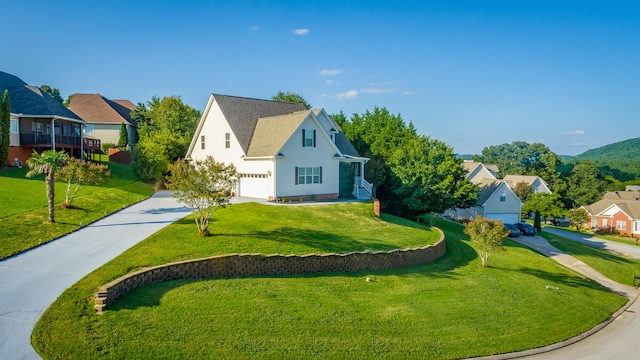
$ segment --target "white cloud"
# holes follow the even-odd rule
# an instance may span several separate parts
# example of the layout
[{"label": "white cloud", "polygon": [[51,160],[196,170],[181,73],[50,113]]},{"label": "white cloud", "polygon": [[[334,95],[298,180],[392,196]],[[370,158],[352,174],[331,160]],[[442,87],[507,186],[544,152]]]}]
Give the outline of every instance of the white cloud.
[{"label": "white cloud", "polygon": [[411,91],[403,91],[402,94],[405,95],[412,95],[415,93]]},{"label": "white cloud", "polygon": [[324,84],[328,85],[332,85],[334,82],[334,80],[328,80],[324,82],[326,83]]},{"label": "white cloud", "polygon": [[249,28],[250,31],[255,31],[259,30],[259,26],[255,25]]},{"label": "white cloud", "polygon": [[344,93],[337,94],[333,96],[333,97],[339,101],[346,100],[350,100],[356,98],[359,94],[358,90],[351,90]]},{"label": "white cloud", "polygon": [[339,69],[325,69],[323,70],[322,70],[318,73],[322,76],[335,76],[341,73],[342,73],[343,70]]},{"label": "white cloud", "polygon": [[564,134],[567,135],[581,135],[585,134],[585,131],[583,130],[573,130],[575,131],[570,131]]},{"label": "white cloud", "polygon": [[299,29],[295,29],[293,32],[294,35],[298,35],[302,36],[307,34],[309,33],[309,29],[305,28],[301,28]]},{"label": "white cloud", "polygon": [[364,88],[366,89],[362,89],[363,92],[373,94],[381,94],[392,93],[396,91],[396,89],[394,88]]}]

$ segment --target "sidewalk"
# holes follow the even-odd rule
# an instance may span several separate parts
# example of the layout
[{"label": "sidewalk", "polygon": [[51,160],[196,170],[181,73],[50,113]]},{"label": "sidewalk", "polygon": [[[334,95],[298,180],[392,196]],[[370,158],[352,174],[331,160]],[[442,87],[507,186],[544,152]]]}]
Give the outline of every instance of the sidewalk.
[{"label": "sidewalk", "polygon": [[177,203],[168,191],[157,192],[150,198],[113,214],[79,230],[52,242],[0,262],[0,359],[40,359],[30,343],[31,334],[36,323],[44,312],[63,291],[91,272],[157,231],[189,214],[190,210]]},{"label": "sidewalk", "polygon": [[623,296],[631,299],[637,297],[639,293],[638,289],[633,288],[616,282],[606,277],[576,258],[563,252],[549,244],[547,240],[537,235],[535,236],[522,236],[510,239],[533,249],[571,269],[599,283],[609,290]]}]

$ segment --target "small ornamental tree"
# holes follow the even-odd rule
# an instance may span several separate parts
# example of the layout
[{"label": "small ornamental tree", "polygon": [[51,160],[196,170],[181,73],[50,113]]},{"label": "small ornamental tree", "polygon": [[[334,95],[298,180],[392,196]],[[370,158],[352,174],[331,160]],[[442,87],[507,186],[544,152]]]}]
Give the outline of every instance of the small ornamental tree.
[{"label": "small ornamental tree", "polygon": [[227,165],[215,161],[212,156],[207,156],[205,160],[197,160],[192,164],[179,160],[168,166],[169,174],[167,181],[167,187],[178,200],[191,208],[200,235],[205,236],[209,235],[209,220],[217,207],[225,207],[229,202],[236,183],[236,170],[233,164]]},{"label": "small ornamental tree", "polygon": [[582,208],[577,208],[569,210],[570,218],[571,216],[571,222],[578,232],[579,231],[584,227],[584,225],[588,223],[590,219],[590,217],[586,210]]},{"label": "small ornamental tree", "polygon": [[483,268],[488,266],[488,259],[491,254],[498,251],[503,251],[503,246],[504,240],[508,233],[503,224],[500,220],[490,220],[480,216],[478,216],[474,221],[469,223],[465,226],[464,233],[468,235],[472,242],[476,244],[477,250],[480,256]]},{"label": "small ornamental tree", "polygon": [[514,191],[523,203],[527,202],[527,201],[531,196],[534,193],[532,185],[527,183],[523,181],[516,183]]},{"label": "small ornamental tree", "polygon": [[49,222],[54,223],[55,221],[54,214],[55,192],[55,172],[63,167],[70,157],[63,151],[48,150],[44,151],[40,154],[34,150],[33,154],[26,162],[27,166],[31,169],[25,176],[30,177],[41,174],[45,174],[46,191],[48,202],[48,208]]},{"label": "small ornamental tree", "polygon": [[90,163],[76,159],[70,159],[65,167],[56,172],[56,178],[60,181],[67,182],[67,188],[65,194],[65,201],[62,206],[69,208],[72,207],[72,203],[77,193],[86,185],[99,185],[107,182],[110,176],[110,172],[106,165]]}]

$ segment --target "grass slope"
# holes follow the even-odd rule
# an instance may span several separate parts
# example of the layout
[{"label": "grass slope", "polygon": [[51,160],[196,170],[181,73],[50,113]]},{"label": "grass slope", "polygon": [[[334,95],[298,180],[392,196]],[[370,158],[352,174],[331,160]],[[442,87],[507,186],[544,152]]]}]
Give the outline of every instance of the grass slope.
[{"label": "grass slope", "polygon": [[608,251],[599,249],[552,234],[543,231],[539,234],[550,242],[551,245],[577,258],[607,277],[617,282],[631,286],[633,285],[633,274],[640,274],[640,260],[631,259],[615,255]]},{"label": "grass slope", "polygon": [[570,273],[550,260],[511,241],[507,241],[507,251],[490,257],[490,268],[482,268],[474,250],[457,223],[437,222],[445,232],[448,249],[444,258],[430,264],[392,271],[323,274],[302,276],[260,277],[165,282],[143,287],[129,293],[102,315],[95,315],[92,306],[93,294],[98,286],[132,269],[168,261],[212,255],[226,251],[271,253],[341,251],[395,247],[415,232],[420,243],[437,239],[436,232],[386,224],[370,216],[370,205],[347,204],[336,207],[293,208],[289,207],[232,206],[218,213],[213,228],[216,235],[210,238],[193,237],[194,226],[187,221],[166,228],[88,276],[62,294],[37,325],[31,342],[44,358],[86,359],[109,358],[358,358],[461,358],[509,352],[543,346],[566,339],[585,331],[607,318],[627,300],[605,291],[597,284]]},{"label": "grass slope", "polygon": [[[0,224],[0,259],[50,240],[77,229],[104,216],[150,196],[153,192],[149,185],[137,181],[134,176],[129,166],[113,163],[108,165],[112,173],[112,177],[108,183],[102,186],[88,186],[82,189],[74,201],[75,209],[66,209],[56,206],[55,213],[56,223],[48,223],[47,201],[43,175],[31,179],[24,177],[29,169],[7,168],[0,170]],[[66,183],[55,183],[56,204],[61,204],[64,200]]]}]

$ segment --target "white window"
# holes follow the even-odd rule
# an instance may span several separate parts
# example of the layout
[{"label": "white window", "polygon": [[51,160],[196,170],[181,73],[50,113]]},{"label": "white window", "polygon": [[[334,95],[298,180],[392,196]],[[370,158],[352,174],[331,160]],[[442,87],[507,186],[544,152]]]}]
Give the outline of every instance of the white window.
[{"label": "white window", "polygon": [[18,119],[11,119],[10,122],[10,132],[13,133],[19,133],[19,124]]},{"label": "white window", "polygon": [[205,135],[201,135],[201,149],[205,149]]},{"label": "white window", "polygon": [[94,125],[85,125],[84,132],[86,134],[93,134],[94,132]]},{"label": "white window", "polygon": [[603,228],[607,228],[608,226],[608,220],[606,219],[602,219],[602,226]]},{"label": "white window", "polygon": [[225,133],[225,148],[230,148],[230,133]]},{"label": "white window", "polygon": [[616,229],[619,230],[626,230],[626,221],[617,220],[616,223]]},{"label": "white window", "polygon": [[296,184],[315,184],[322,183],[322,167],[296,167]]},{"label": "white window", "polygon": [[500,194],[500,202],[505,202],[506,200],[506,191],[501,191]]}]

